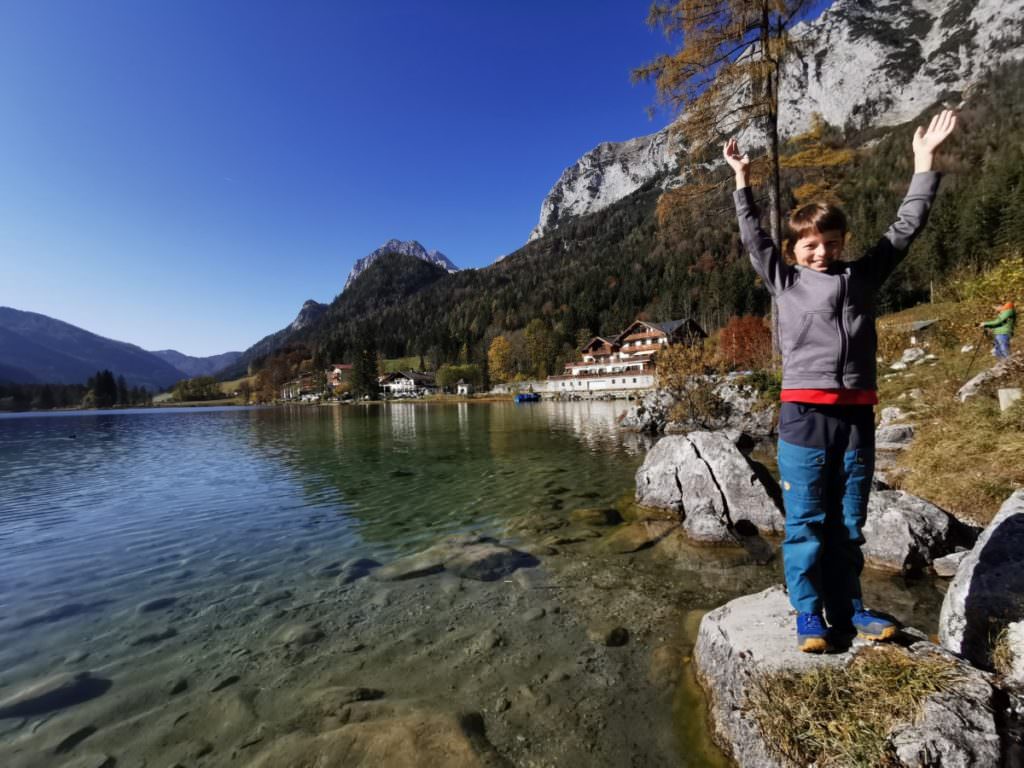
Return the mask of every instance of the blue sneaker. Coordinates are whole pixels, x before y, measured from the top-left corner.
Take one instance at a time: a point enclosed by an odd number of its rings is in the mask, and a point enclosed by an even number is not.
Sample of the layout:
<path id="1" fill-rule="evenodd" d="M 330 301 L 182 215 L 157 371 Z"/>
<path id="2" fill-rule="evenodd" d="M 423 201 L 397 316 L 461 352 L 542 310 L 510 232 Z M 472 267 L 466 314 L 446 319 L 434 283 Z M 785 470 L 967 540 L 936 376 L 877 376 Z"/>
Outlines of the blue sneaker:
<path id="1" fill-rule="evenodd" d="M 797 637 L 799 650 L 806 653 L 823 653 L 829 650 L 828 635 L 828 630 L 821 615 L 817 613 L 799 613 L 797 617 Z"/>
<path id="2" fill-rule="evenodd" d="M 856 610 L 851 618 L 851 622 L 859 637 L 870 640 L 883 641 L 892 638 L 898 630 L 897 624 L 890 620 L 861 607 Z"/>

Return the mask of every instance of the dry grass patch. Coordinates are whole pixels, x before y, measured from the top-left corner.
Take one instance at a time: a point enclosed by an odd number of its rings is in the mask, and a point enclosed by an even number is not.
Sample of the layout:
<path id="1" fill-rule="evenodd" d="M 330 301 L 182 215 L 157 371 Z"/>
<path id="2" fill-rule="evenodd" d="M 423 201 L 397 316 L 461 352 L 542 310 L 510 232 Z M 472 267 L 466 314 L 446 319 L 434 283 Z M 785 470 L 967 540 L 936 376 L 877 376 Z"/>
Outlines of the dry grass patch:
<path id="1" fill-rule="evenodd" d="M 961 518 L 987 525 L 1008 496 L 1024 485 L 1024 409 L 1017 404 L 1002 415 L 996 401 L 989 396 L 980 395 L 962 404 L 947 397 L 929 411 L 927 420 L 919 422 L 914 440 L 897 462 L 906 472 L 901 483 L 903 488 L 936 504 Z"/>
<path id="2" fill-rule="evenodd" d="M 994 639 L 990 644 L 991 651 L 990 656 L 993 669 L 1002 676 L 1009 676 L 1012 672 L 1013 667 L 1014 655 L 1009 636 L 1009 627 L 1004 627 L 998 633 Z"/>
<path id="3" fill-rule="evenodd" d="M 773 745 L 790 761 L 797 765 L 836 766 L 888 766 L 897 764 L 887 736 L 896 724 L 915 721 L 924 699 L 933 694 L 953 690 L 962 677 L 953 662 L 939 654 L 916 659 L 898 647 L 865 648 L 845 667 L 823 667 L 802 673 L 780 673 L 762 677 L 748 699 L 748 706 L 767 742 Z"/>

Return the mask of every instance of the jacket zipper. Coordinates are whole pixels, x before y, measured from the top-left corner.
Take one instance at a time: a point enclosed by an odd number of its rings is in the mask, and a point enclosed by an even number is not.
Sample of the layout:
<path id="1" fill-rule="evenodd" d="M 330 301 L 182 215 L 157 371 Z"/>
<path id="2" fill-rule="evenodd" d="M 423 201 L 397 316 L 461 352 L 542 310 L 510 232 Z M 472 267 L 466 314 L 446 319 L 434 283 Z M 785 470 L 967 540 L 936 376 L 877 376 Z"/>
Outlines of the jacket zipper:
<path id="1" fill-rule="evenodd" d="M 839 367 L 837 373 L 837 378 L 840 389 L 844 387 L 844 374 L 847 361 L 848 349 L 848 341 L 847 330 L 845 324 L 845 308 L 847 288 L 847 278 L 844 274 L 839 276 L 840 283 L 838 299 L 838 315 L 837 322 L 840 339 L 840 348 Z"/>

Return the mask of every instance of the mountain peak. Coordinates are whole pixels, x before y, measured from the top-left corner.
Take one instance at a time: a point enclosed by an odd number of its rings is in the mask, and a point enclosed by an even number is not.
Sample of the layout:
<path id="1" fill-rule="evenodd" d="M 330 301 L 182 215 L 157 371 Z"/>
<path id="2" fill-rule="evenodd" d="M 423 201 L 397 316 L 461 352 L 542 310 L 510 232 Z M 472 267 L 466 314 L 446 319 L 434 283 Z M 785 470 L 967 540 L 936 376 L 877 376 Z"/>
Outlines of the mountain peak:
<path id="1" fill-rule="evenodd" d="M 413 256 L 421 260 L 440 266 L 451 274 L 460 270 L 451 260 L 438 250 L 428 250 L 416 240 L 404 241 L 396 239 L 390 239 L 381 246 L 366 256 L 356 261 L 346 280 L 343 291 L 348 288 L 357 277 L 377 259 L 381 256 L 388 253 L 398 253 Z"/>
<path id="2" fill-rule="evenodd" d="M 295 319 L 288 327 L 288 331 L 297 331 L 307 327 L 313 323 L 322 316 L 329 306 L 311 299 L 305 301 Z"/>

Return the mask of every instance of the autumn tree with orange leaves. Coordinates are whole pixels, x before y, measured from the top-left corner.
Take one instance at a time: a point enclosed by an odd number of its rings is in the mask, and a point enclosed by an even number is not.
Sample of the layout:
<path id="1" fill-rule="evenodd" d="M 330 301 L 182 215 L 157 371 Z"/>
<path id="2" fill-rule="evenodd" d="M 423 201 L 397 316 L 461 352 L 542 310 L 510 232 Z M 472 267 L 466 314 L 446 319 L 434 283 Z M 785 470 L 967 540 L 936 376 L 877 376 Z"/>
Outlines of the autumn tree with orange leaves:
<path id="1" fill-rule="evenodd" d="M 781 219 L 778 114 L 779 84 L 784 60 L 796 50 L 788 31 L 809 4 L 807 0 L 678 0 L 674 2 L 653 2 L 647 19 L 648 25 L 661 29 L 669 39 L 680 39 L 678 51 L 660 56 L 633 72 L 634 81 L 654 81 L 659 101 L 682 113 L 679 125 L 688 144 L 690 155 L 700 156 L 706 149 L 720 145 L 725 137 L 752 127 L 762 130 L 768 142 L 766 158 L 754 161 L 753 174 L 767 180 L 770 233 L 777 246 L 781 246 Z M 677 191 L 684 195 L 703 195 L 711 185 L 697 183 Z"/>
<path id="2" fill-rule="evenodd" d="M 770 368 L 772 361 L 771 331 L 764 318 L 753 316 L 733 316 L 721 330 L 718 337 L 717 354 L 721 364 L 734 370 L 739 369 L 760 370 Z"/>

